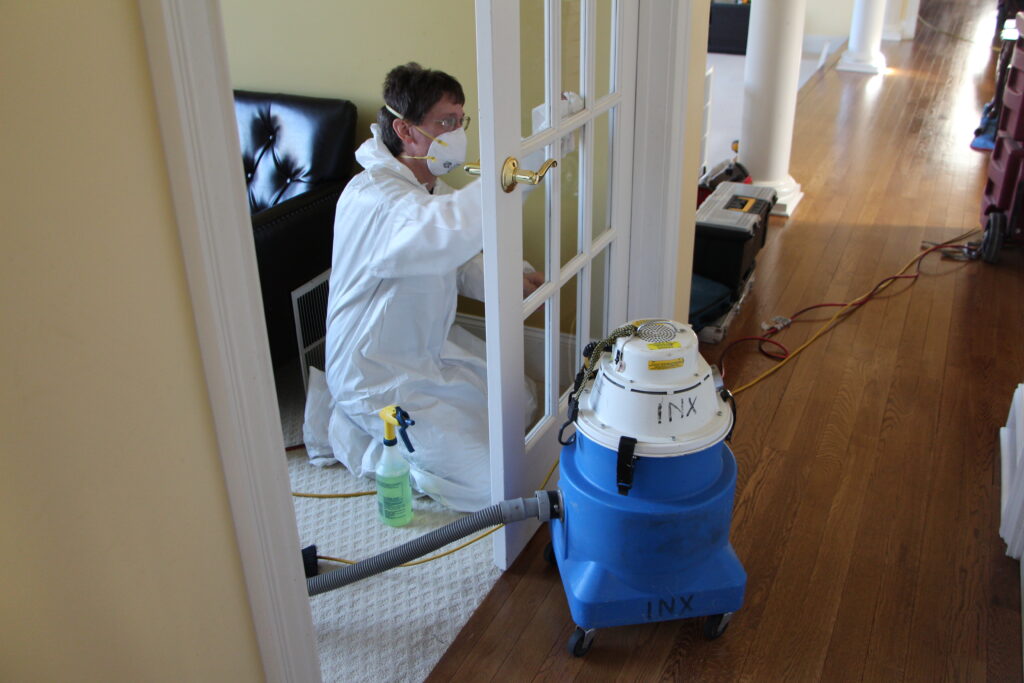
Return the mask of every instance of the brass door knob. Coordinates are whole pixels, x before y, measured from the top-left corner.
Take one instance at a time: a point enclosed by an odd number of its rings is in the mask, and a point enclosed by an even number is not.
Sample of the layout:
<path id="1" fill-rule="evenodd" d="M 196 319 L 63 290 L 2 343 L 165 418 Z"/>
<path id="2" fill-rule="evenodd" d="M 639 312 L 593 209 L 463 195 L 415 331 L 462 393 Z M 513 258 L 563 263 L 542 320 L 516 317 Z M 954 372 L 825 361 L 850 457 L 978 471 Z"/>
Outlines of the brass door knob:
<path id="1" fill-rule="evenodd" d="M 507 193 L 512 192 L 518 183 L 536 185 L 540 183 L 551 168 L 557 166 L 557 162 L 551 158 L 546 161 L 537 172 L 520 168 L 518 160 L 513 157 L 508 157 L 503 164 L 501 175 L 501 181 L 502 189 Z M 481 171 L 478 163 L 464 165 L 464 170 L 473 175 L 480 175 Z"/>

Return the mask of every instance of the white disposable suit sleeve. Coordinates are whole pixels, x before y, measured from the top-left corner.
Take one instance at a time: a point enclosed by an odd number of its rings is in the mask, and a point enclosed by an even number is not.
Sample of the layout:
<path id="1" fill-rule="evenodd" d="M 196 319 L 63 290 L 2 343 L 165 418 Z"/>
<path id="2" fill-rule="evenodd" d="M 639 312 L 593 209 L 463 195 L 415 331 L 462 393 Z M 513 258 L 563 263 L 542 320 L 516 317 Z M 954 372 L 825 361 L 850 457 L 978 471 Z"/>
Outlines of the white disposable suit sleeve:
<path id="1" fill-rule="evenodd" d="M 451 273 L 481 250 L 482 244 L 481 215 L 481 192 L 479 183 L 475 182 L 450 194 L 439 196 L 416 192 L 397 196 L 392 215 L 395 221 L 383 244 L 377 245 L 369 269 L 375 277 L 388 278 Z"/>

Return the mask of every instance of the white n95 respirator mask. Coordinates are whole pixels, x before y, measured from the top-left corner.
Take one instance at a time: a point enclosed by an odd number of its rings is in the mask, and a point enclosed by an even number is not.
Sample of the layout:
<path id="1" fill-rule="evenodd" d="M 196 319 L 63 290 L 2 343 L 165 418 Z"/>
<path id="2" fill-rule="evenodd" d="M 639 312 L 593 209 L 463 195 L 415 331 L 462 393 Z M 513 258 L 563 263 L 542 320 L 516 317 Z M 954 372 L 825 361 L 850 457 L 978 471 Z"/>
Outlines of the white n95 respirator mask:
<path id="1" fill-rule="evenodd" d="M 432 139 L 427 155 L 423 157 L 407 157 L 426 159 L 429 172 L 436 176 L 444 175 L 465 163 L 467 146 L 467 137 L 464 128 L 459 128 Z M 424 132 L 428 137 L 432 136 Z"/>
<path id="2" fill-rule="evenodd" d="M 417 130 L 432 140 L 426 155 L 422 156 L 401 155 L 405 158 L 426 160 L 429 171 L 436 176 L 444 175 L 465 163 L 467 147 L 467 138 L 465 129 L 461 127 L 434 137 L 418 126 L 409 123 Z M 401 119 L 406 118 L 385 103 L 385 106 L 392 114 Z"/>

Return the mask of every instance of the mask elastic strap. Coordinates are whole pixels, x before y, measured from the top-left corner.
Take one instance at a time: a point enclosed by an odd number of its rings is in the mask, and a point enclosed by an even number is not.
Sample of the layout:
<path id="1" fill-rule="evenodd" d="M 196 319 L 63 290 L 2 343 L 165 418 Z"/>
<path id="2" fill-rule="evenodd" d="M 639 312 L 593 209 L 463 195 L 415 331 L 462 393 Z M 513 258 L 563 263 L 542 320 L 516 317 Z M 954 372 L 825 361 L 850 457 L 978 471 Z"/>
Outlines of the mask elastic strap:
<path id="1" fill-rule="evenodd" d="M 431 135 L 417 125 L 407 121 L 411 126 L 434 141 L 444 146 L 448 146 L 448 143 Z M 404 116 L 399 113 L 385 102 L 385 108 L 391 113 L 399 119 L 406 120 Z M 416 159 L 434 159 L 434 157 L 426 156 L 418 157 L 403 155 L 405 158 Z"/>

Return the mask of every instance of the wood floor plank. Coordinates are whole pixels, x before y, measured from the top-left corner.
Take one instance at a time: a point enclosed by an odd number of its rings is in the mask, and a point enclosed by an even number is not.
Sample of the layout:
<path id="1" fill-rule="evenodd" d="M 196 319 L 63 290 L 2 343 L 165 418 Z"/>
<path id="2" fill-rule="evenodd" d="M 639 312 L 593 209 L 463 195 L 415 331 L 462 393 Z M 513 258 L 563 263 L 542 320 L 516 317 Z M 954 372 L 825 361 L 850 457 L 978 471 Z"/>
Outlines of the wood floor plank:
<path id="1" fill-rule="evenodd" d="M 547 541 L 542 534 L 538 534 L 531 540 L 520 559 L 512 568 L 502 574 L 487 596 L 461 630 L 457 640 L 453 643 L 435 666 L 427 680 L 440 682 L 454 680 L 466 661 L 475 653 L 483 635 L 494 622 L 515 590 L 523 576 L 529 571 L 538 555 L 538 546 L 541 550 Z"/>
<path id="2" fill-rule="evenodd" d="M 557 586 L 557 579 L 551 576 L 541 552 L 531 556 L 518 583 L 474 645 L 452 679 L 469 681 L 498 679 L 513 674 L 514 670 L 507 670 L 509 653 L 513 651 L 514 645 L 533 622 L 534 617 L 553 587 Z"/>

